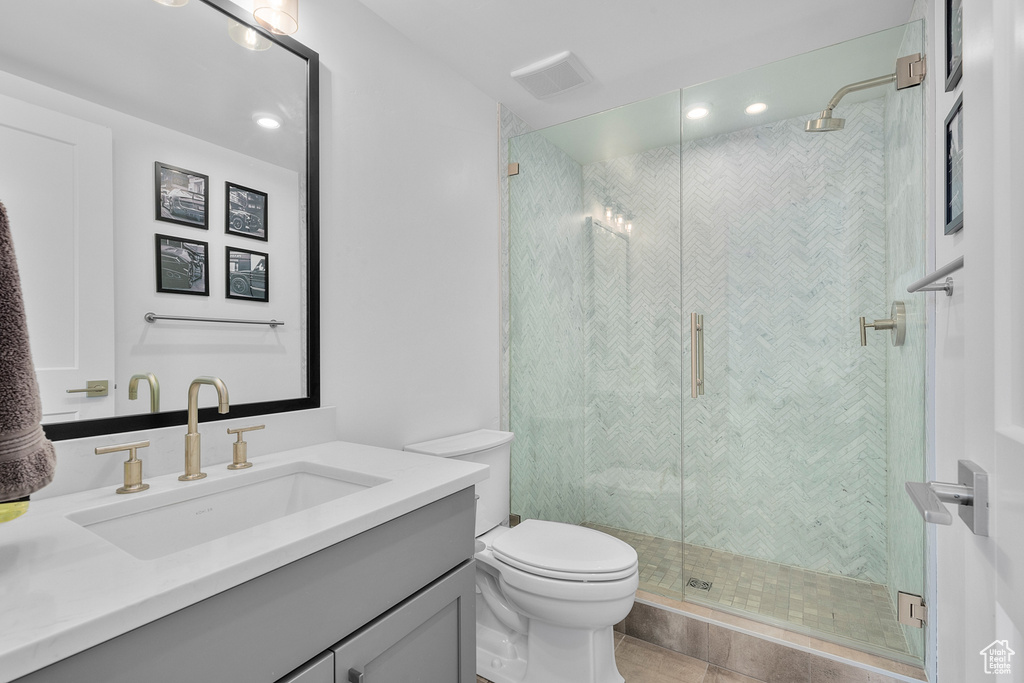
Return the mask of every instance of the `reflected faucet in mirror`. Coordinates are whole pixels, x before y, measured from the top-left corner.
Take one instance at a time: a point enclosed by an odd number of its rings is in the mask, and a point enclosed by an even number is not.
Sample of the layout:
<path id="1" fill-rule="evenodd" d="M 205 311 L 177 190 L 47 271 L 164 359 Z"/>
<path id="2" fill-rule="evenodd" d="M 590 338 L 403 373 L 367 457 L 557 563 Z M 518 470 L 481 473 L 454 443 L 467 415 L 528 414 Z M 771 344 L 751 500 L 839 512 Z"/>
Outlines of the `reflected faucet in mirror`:
<path id="1" fill-rule="evenodd" d="M 222 414 L 229 412 L 229 401 L 227 388 L 223 381 L 216 377 L 201 376 L 191 382 L 188 393 L 188 431 L 186 435 L 185 456 L 185 473 L 177 478 L 182 481 L 198 480 L 207 477 L 205 473 L 201 472 L 201 462 L 200 435 L 198 431 L 198 394 L 200 386 L 205 384 L 214 386 L 218 394 L 218 412 Z"/>
<path id="2" fill-rule="evenodd" d="M 160 390 L 159 383 L 154 373 L 148 373 L 146 374 L 136 374 L 131 377 L 129 385 L 129 400 L 136 400 L 138 397 L 138 390 L 139 380 L 147 380 L 150 390 L 150 413 L 158 413 L 160 410 Z"/>

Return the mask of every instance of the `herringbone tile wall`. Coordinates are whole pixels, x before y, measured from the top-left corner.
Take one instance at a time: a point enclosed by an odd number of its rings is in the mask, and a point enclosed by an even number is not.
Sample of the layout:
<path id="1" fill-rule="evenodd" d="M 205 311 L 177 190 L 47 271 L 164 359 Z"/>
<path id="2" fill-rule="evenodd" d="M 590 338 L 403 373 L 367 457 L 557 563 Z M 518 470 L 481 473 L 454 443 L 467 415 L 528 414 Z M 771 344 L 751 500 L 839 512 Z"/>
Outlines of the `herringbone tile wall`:
<path id="1" fill-rule="evenodd" d="M 704 314 L 706 395 L 684 401 L 685 542 L 798 567 L 880 582 L 886 579 L 886 473 L 885 348 L 876 334 L 867 348 L 859 347 L 858 316 L 885 317 L 885 196 L 882 140 L 883 99 L 847 106 L 844 134 L 809 135 L 803 131 L 803 117 L 685 143 L 682 151 L 684 311 Z M 688 337 L 683 340 L 684 356 L 690 354 Z"/>
<path id="2" fill-rule="evenodd" d="M 509 384 L 510 334 L 509 245 L 510 228 L 509 221 L 509 178 L 507 174 L 510 140 L 514 137 L 528 133 L 532 128 L 504 105 L 499 103 L 498 108 L 499 126 L 498 171 L 499 193 L 499 231 L 500 255 L 499 259 L 500 297 L 500 379 L 499 392 L 500 428 L 505 431 L 509 430 Z"/>
<path id="3" fill-rule="evenodd" d="M 575 523 L 584 522 L 584 343 L 584 226 L 582 216 L 582 167 L 538 133 L 513 138 L 509 149 L 512 160 L 520 163 L 520 174 L 509 183 L 511 232 L 509 237 L 510 289 L 510 428 L 517 435 L 512 445 L 512 510 L 524 517 Z"/>
<path id="4" fill-rule="evenodd" d="M 611 199 L 632 215 L 634 228 L 627 237 L 596 226 L 588 232 L 585 334 L 586 340 L 586 514 L 590 522 L 681 541 L 681 333 L 679 147 L 670 146 L 583 166 L 583 200 L 585 213 L 601 219 L 605 201 Z"/>
<path id="5" fill-rule="evenodd" d="M 886 93 L 884 126 L 886 169 L 887 281 L 889 289 L 887 301 L 904 300 L 907 312 L 907 334 L 903 347 L 886 346 L 887 360 L 888 545 L 888 588 L 895 604 L 897 590 L 924 596 L 925 524 L 903 489 L 905 481 L 925 481 L 925 399 L 926 305 L 928 295 L 906 293 L 906 286 L 926 274 L 926 198 L 924 192 L 924 88 L 899 90 L 890 90 Z M 923 22 L 909 23 L 899 54 L 904 55 L 924 51 Z M 924 630 L 903 626 L 903 630 L 912 654 L 921 657 L 924 651 Z"/>

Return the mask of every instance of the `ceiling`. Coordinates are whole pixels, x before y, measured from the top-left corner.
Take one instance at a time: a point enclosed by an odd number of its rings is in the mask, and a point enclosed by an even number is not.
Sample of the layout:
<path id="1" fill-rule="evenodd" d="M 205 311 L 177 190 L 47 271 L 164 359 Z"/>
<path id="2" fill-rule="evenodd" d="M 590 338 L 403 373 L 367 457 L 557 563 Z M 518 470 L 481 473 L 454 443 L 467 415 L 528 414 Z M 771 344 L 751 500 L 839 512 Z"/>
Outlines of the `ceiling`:
<path id="1" fill-rule="evenodd" d="M 891 73 L 901 51 L 912 53 L 924 49 L 911 41 L 919 32 L 908 33 L 905 27 L 899 26 L 721 78 L 542 129 L 535 134 L 542 135 L 582 164 L 619 157 L 666 145 L 677 145 L 680 141 L 708 137 L 791 118 L 817 116 L 841 86 Z M 843 118 L 850 103 L 884 96 L 893 90 L 893 84 L 847 94 L 835 110 L 837 118 Z M 706 118 L 688 121 L 682 113 L 699 104 L 711 109 Z M 768 106 L 763 113 L 752 115 L 745 114 L 745 106 L 760 101 Z"/>
<path id="2" fill-rule="evenodd" d="M 414 43 L 441 60 L 495 100 L 500 101 L 537 129 L 711 80 L 905 23 L 909 18 L 914 0 L 860 0 L 840 3 L 817 0 L 720 0 L 713 2 L 686 0 L 409 0 L 359 0 Z M 581 88 L 543 100 L 535 99 L 510 77 L 510 72 L 567 49 L 575 53 L 595 79 Z"/>

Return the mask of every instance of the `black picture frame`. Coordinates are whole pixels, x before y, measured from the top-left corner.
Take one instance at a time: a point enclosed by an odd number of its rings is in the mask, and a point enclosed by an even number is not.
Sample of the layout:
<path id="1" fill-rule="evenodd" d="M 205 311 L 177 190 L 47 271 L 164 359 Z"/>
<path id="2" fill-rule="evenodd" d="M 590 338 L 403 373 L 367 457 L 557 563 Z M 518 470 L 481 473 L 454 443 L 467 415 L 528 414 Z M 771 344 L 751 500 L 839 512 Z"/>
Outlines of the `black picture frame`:
<path id="1" fill-rule="evenodd" d="M 155 181 L 155 220 L 206 230 L 209 225 L 209 176 L 157 161 L 154 165 Z"/>
<path id="2" fill-rule="evenodd" d="M 945 224 L 944 233 L 948 235 L 957 232 L 963 228 L 963 116 L 962 105 L 963 97 L 961 93 L 945 120 Z"/>
<path id="3" fill-rule="evenodd" d="M 155 234 L 156 275 L 156 292 L 190 295 L 209 296 L 209 243 L 171 235 Z"/>
<path id="4" fill-rule="evenodd" d="M 228 181 L 225 185 L 225 234 L 264 241 L 268 241 L 268 197 L 267 193 L 247 187 Z"/>
<path id="5" fill-rule="evenodd" d="M 949 92 L 954 90 L 961 80 L 963 63 L 962 0 L 945 0 L 945 34 L 946 74 L 945 91 Z"/>
<path id="6" fill-rule="evenodd" d="M 229 299 L 237 299 L 265 303 L 269 302 L 270 267 L 268 254 L 238 247 L 228 246 L 225 249 L 225 296 Z"/>

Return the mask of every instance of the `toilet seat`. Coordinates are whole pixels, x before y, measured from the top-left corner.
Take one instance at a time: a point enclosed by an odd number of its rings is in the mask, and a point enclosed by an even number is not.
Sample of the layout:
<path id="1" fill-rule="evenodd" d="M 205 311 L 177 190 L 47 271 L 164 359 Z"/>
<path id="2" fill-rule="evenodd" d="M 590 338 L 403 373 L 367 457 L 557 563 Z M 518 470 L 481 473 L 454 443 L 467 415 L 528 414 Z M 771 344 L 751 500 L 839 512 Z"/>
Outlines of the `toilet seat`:
<path id="1" fill-rule="evenodd" d="M 536 520 L 527 520 L 495 537 L 489 545 L 494 558 L 504 564 L 532 575 L 567 582 L 584 582 L 588 583 L 618 581 L 636 574 L 638 563 L 637 554 L 630 545 L 599 531 L 574 525 Z"/>

